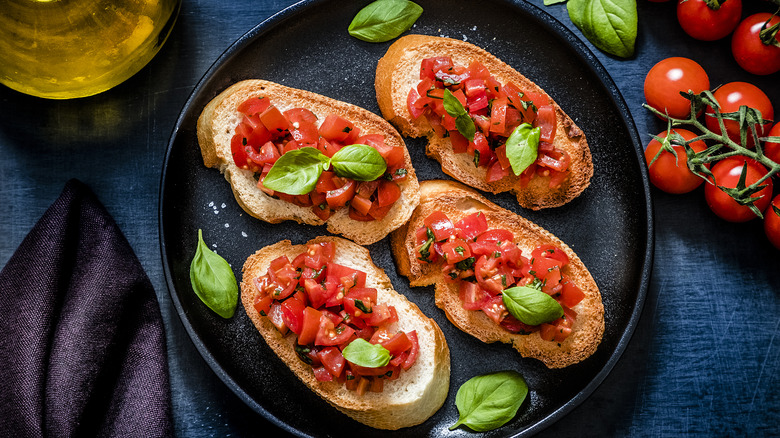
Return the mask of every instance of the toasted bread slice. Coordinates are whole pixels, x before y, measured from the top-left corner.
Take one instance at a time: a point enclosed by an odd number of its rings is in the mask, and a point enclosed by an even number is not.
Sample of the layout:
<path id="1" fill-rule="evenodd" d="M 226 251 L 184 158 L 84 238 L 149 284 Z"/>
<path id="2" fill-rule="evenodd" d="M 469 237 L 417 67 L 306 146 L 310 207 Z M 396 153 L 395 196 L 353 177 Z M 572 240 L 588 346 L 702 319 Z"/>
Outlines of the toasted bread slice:
<path id="1" fill-rule="evenodd" d="M 368 250 L 349 241 L 335 237 L 319 237 L 303 245 L 293 245 L 287 240 L 262 248 L 248 258 L 243 267 L 243 276 L 241 284 L 241 300 L 248 315 L 267 343 L 297 377 L 313 391 L 337 409 L 356 420 L 374 428 L 393 430 L 422 423 L 432 415 L 444 404 L 449 388 L 450 366 L 449 350 L 443 334 L 436 322 L 424 315 L 419 308 L 393 289 L 391 282 L 383 270 L 373 264 Z M 271 261 L 283 255 L 292 258 L 306 250 L 308 244 L 332 240 L 336 245 L 334 262 L 367 273 L 366 287 L 377 288 L 377 302 L 393 305 L 398 313 L 398 322 L 394 324 L 398 330 L 408 332 L 416 329 L 419 342 L 419 354 L 415 363 L 396 380 L 386 381 L 382 393 L 366 392 L 362 397 L 335 381 L 323 382 L 316 380 L 311 367 L 300 360 L 294 349 L 297 337 L 291 333 L 284 337 L 266 317 L 262 317 L 253 306 L 255 296 L 258 292 L 253 279 L 265 274 Z"/>
<path id="2" fill-rule="evenodd" d="M 475 191 L 453 181 L 432 180 L 421 183 L 421 202 L 408 223 L 391 234 L 392 247 L 398 269 L 401 274 L 408 277 L 412 286 L 423 286 L 435 284 L 435 301 L 438 307 L 442 308 L 450 321 L 462 330 L 487 343 L 499 341 L 510 344 L 525 357 L 532 357 L 540 360 L 550 368 L 561 368 L 584 360 L 595 352 L 604 332 L 604 309 L 599 290 L 593 278 L 581 260 L 568 246 L 546 230 L 518 215 L 493 204 Z M 513 334 L 499 326 L 481 311 L 469 311 L 464 309 L 460 300 L 457 283 L 444 282 L 440 264 L 420 263 L 417 257 L 415 231 L 424 224 L 424 219 L 436 210 L 444 212 L 454 223 L 464 217 L 479 211 L 486 215 L 489 228 L 503 228 L 512 232 L 518 245 L 527 257 L 540 244 L 552 244 L 562 249 L 568 255 L 570 263 L 561 270 L 585 293 L 585 298 L 573 308 L 578 315 L 571 334 L 563 343 L 542 340 L 538 331 L 528 335 Z"/>
<path id="3" fill-rule="evenodd" d="M 391 45 L 386 54 L 379 60 L 376 71 L 375 86 L 379 106 L 383 116 L 399 129 L 404 136 L 427 137 L 427 154 L 441 163 L 443 172 L 468 185 L 490 193 L 514 192 L 520 205 L 535 210 L 563 205 L 576 197 L 589 185 L 593 172 L 591 154 L 584 133 L 562 109 L 550 97 L 550 104 L 555 108 L 557 123 L 554 145 L 557 149 L 566 151 L 570 157 L 569 176 L 556 188 L 549 188 L 549 177 L 534 176 L 526 187 L 521 187 L 519 180 L 513 173 L 494 183 L 486 182 L 486 167 L 475 167 L 469 154 L 453 152 L 449 138 L 438 138 L 424 116 L 413 121 L 407 107 L 408 92 L 418 84 L 421 60 L 436 56 L 451 56 L 456 64 L 467 66 L 473 61 L 479 61 L 503 84 L 511 81 L 527 92 L 546 93 L 536 84 L 488 52 L 472 44 L 457 39 L 419 35 L 409 35 L 401 38 Z"/>
<path id="4" fill-rule="evenodd" d="M 245 80 L 232 85 L 217 96 L 204 108 L 197 122 L 197 135 L 204 163 L 208 167 L 218 168 L 229 182 L 238 203 L 248 214 L 270 223 L 277 223 L 288 220 L 311 225 L 327 225 L 328 231 L 341 235 L 363 245 L 371 244 L 383 238 L 406 221 L 419 201 L 417 177 L 402 138 L 392 126 L 380 117 L 362 108 L 307 91 L 287 87 L 265 80 Z M 386 144 L 403 147 L 407 177 L 399 182 L 401 189 L 401 197 L 382 220 L 367 222 L 355 221 L 349 217 L 347 208 L 340 208 L 326 221 L 321 220 L 309 207 L 302 207 L 268 195 L 258 188 L 253 172 L 237 167 L 232 159 L 231 140 L 235 128 L 243 118 L 236 108 L 249 97 L 267 96 L 282 111 L 298 107 L 305 108 L 313 112 L 321 123 L 328 114 L 334 113 L 350 121 L 360 128 L 362 134 L 384 134 Z"/>

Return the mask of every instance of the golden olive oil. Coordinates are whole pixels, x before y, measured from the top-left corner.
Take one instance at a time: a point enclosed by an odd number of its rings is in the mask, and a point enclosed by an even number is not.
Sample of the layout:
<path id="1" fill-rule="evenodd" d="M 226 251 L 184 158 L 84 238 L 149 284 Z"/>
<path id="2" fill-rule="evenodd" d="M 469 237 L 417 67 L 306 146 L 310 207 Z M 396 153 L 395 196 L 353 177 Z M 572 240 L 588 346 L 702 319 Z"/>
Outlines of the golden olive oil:
<path id="1" fill-rule="evenodd" d="M 0 82 L 20 92 L 46 98 L 61 99 L 89 96 L 106 90 L 124 81 L 137 72 L 152 59 L 167 38 L 178 14 L 180 0 L 0 0 Z"/>

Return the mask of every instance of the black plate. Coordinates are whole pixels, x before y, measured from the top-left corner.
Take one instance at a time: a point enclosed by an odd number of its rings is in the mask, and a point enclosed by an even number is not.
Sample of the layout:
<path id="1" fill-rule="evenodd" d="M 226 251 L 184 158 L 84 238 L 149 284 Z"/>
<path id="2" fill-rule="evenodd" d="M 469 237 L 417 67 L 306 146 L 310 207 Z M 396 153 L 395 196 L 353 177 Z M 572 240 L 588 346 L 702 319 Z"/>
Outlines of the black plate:
<path id="1" fill-rule="evenodd" d="M 470 0 L 451 0 L 447 2 L 417 1 L 426 10 L 411 32 L 465 39 L 490 51 L 542 86 L 567 112 L 587 134 L 596 170 L 591 185 L 581 196 L 564 207 L 537 212 L 521 210 L 512 196 L 490 196 L 494 201 L 531 219 L 569 244 L 585 262 L 601 289 L 606 313 L 606 333 L 596 354 L 582 363 L 560 370 L 549 370 L 536 360 L 522 358 L 507 345 L 486 345 L 456 329 L 434 305 L 432 288 L 409 288 L 407 280 L 396 273 L 387 238 L 369 247 L 375 263 L 386 270 L 395 287 L 439 323 L 450 346 L 452 369 L 450 393 L 442 409 L 422 425 L 393 432 L 391 436 L 473 436 L 464 430 L 447 431 L 458 415 L 454 401 L 457 388 L 473 375 L 513 368 L 523 375 L 532 391 L 514 419 L 488 436 L 528 435 L 543 429 L 578 405 L 603 381 L 625 348 L 637 322 L 645 298 L 652 259 L 652 222 L 648 183 L 636 128 L 614 83 L 589 50 L 565 27 L 537 7 L 525 2 L 482 1 L 477 9 Z M 190 289 L 188 270 L 196 245 L 197 229 L 203 229 L 205 240 L 228 260 L 240 280 L 242 262 L 258 248 L 285 238 L 299 244 L 327 231 L 322 227 L 301 226 L 291 223 L 272 225 L 253 219 L 240 209 L 220 172 L 203 167 L 195 134 L 196 119 L 206 103 L 230 84 L 246 78 L 261 78 L 322 94 L 379 112 L 373 90 L 375 64 L 391 43 L 371 44 L 351 38 L 345 30 L 360 6 L 332 0 L 300 2 L 263 22 L 232 45 L 209 70 L 184 107 L 169 144 L 161 185 L 160 212 L 162 257 L 172 300 L 194 344 L 218 376 L 250 407 L 284 429 L 300 435 L 331 436 L 390 436 L 388 432 L 375 431 L 347 418 L 305 388 L 269 350 L 239 304 L 235 317 L 226 321 L 207 309 Z M 406 142 L 420 179 L 446 178 L 436 162 L 425 157 L 422 141 Z"/>

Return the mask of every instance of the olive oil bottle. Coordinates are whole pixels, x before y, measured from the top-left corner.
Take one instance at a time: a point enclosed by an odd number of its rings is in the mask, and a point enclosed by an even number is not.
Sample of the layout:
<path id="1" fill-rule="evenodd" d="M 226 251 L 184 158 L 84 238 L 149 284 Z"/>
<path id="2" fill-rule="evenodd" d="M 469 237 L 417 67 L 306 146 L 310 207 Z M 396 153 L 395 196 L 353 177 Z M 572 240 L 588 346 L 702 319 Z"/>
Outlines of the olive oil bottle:
<path id="1" fill-rule="evenodd" d="M 106 90 L 124 81 L 137 72 L 153 58 L 167 38 L 176 19 L 180 6 L 180 0 L 0 0 L 0 82 L 17 91 L 44 98 L 63 99 L 90 96 Z"/>

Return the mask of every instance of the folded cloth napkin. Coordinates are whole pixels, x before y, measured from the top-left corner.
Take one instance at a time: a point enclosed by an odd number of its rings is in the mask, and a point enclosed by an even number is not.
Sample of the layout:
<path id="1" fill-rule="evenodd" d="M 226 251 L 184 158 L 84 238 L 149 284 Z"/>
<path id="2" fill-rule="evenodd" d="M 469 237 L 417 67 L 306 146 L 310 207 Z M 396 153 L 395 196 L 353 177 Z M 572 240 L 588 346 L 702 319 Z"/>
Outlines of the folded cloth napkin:
<path id="1" fill-rule="evenodd" d="M 103 206 L 83 183 L 71 179 L 62 193 L 34 227 L 0 273 L 0 437 L 57 437 L 90 436 L 156 437 L 173 435 L 171 400 L 164 330 L 159 306 L 152 286 L 128 242 Z"/>

